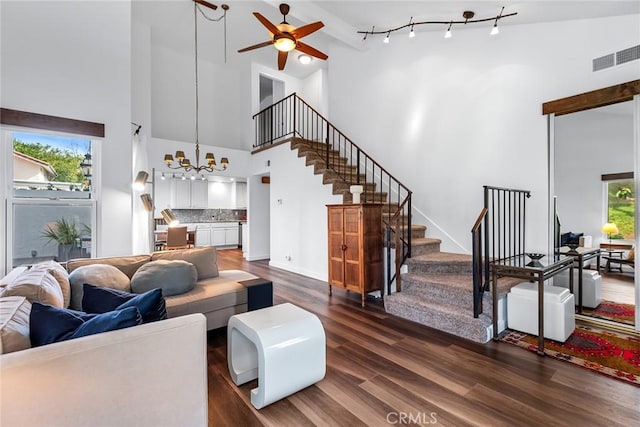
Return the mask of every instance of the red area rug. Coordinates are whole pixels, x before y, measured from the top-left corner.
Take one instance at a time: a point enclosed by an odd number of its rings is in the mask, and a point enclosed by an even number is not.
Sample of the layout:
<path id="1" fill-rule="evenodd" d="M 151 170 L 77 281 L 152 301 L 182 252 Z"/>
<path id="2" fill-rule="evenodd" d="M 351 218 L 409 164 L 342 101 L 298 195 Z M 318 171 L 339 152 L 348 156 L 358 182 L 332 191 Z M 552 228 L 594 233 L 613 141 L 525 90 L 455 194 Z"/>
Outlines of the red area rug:
<path id="1" fill-rule="evenodd" d="M 640 338 L 618 332 L 612 332 L 593 327 L 577 326 L 573 334 L 563 343 L 545 339 L 545 355 L 581 366 L 587 369 L 592 370 L 635 385 L 640 387 Z M 537 345 L 538 337 L 515 331 L 508 331 L 501 340 L 506 342 L 531 351 L 537 351 Z"/>
<path id="2" fill-rule="evenodd" d="M 594 309 L 588 308 L 583 308 L 583 314 L 588 316 L 600 318 L 630 325 L 635 325 L 635 305 L 619 303 L 605 300 Z"/>

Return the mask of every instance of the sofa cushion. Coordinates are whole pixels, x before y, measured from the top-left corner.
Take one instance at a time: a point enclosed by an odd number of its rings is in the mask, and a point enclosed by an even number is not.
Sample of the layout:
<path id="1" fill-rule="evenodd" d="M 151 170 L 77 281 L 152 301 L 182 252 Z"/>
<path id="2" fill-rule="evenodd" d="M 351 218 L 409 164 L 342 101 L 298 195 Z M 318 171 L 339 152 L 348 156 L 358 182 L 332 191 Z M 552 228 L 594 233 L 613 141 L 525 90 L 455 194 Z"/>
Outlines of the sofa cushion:
<path id="1" fill-rule="evenodd" d="M 164 296 L 178 295 L 190 291 L 195 286 L 197 279 L 197 271 L 194 265 L 186 261 L 180 260 L 159 260 L 152 261 L 140 267 L 131 280 L 131 290 L 135 293 L 140 294 L 155 288 L 160 288 Z"/>
<path id="2" fill-rule="evenodd" d="M 142 317 L 143 323 L 147 323 L 167 318 L 165 300 L 162 294 L 162 290 L 158 288 L 148 291 L 142 294 L 134 294 L 115 289 L 96 286 L 89 284 L 85 284 L 82 305 L 84 311 L 88 313 L 102 313 L 114 310 L 119 310 L 130 307 L 137 307 Z"/>
<path id="3" fill-rule="evenodd" d="M 141 324 L 142 320 L 139 310 L 135 307 L 98 314 L 89 314 L 74 310 L 56 307 L 44 304 L 34 303 L 30 314 L 31 334 L 31 343 L 34 347 L 81 337 L 98 333 L 121 329 Z"/>
<path id="4" fill-rule="evenodd" d="M 0 354 L 3 354 L 30 348 L 29 325 L 29 319 L 31 308 L 31 304 L 25 297 L 19 296 L 0 298 Z"/>
<path id="5" fill-rule="evenodd" d="M 172 296 L 166 298 L 167 311 L 168 317 L 176 317 L 196 312 L 207 313 L 226 308 L 240 305 L 247 304 L 247 291 L 245 287 L 237 282 L 256 278 L 258 277 L 246 272 L 238 270 L 221 270 L 219 277 L 202 280 L 198 280 L 194 289 L 188 293 Z"/>
<path id="6" fill-rule="evenodd" d="M 28 270 L 28 266 L 20 266 L 12 269 L 7 275 L 0 279 L 0 288 L 4 287 L 10 283 L 21 274 L 25 271 Z"/>
<path id="7" fill-rule="evenodd" d="M 140 266 L 150 261 L 152 257 L 149 255 L 138 255 L 134 256 L 112 257 L 106 257 L 98 259 L 99 260 L 86 258 L 74 259 L 67 262 L 67 269 L 70 273 L 80 267 L 88 265 L 97 264 L 95 263 L 110 265 L 116 267 L 130 278 L 132 277 Z"/>
<path id="8" fill-rule="evenodd" d="M 79 267 L 73 270 L 69 276 L 69 280 L 71 284 L 72 294 L 70 307 L 75 310 L 82 310 L 84 284 L 87 283 L 98 286 L 112 288 L 128 292 L 130 289 L 130 278 L 120 270 L 112 265 L 100 264 L 93 264 Z"/>
<path id="9" fill-rule="evenodd" d="M 45 261 L 33 265 L 30 270 L 43 270 L 49 272 L 57 281 L 61 289 L 63 296 L 63 307 L 70 307 L 71 289 L 68 277 L 69 275 L 66 269 L 60 263 L 53 261 Z"/>
<path id="10" fill-rule="evenodd" d="M 23 272 L 10 283 L 3 288 L 0 294 L 1 297 L 16 296 L 24 296 L 32 303 L 37 302 L 52 305 L 58 307 L 62 307 L 64 302 L 62 291 L 56 279 L 45 270 L 32 270 L 30 269 Z"/>
<path id="11" fill-rule="evenodd" d="M 198 280 L 216 277 L 218 276 L 217 257 L 216 249 L 212 246 L 181 250 L 175 250 L 154 252 L 151 257 L 151 261 L 162 260 L 183 260 L 192 263 L 196 268 L 198 275 Z"/>

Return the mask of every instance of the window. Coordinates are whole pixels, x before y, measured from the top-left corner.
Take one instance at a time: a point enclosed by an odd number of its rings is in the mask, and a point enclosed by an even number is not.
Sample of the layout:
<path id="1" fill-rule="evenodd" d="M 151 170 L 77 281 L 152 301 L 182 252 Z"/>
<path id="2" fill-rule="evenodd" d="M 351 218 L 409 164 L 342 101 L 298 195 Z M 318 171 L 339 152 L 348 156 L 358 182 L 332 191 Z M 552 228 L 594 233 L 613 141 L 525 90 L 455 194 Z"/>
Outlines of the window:
<path id="1" fill-rule="evenodd" d="M 611 235 L 611 239 L 621 239 L 631 241 L 635 240 L 635 204 L 634 183 L 633 174 L 616 174 L 609 177 L 603 176 L 606 194 L 605 203 L 606 221 L 616 225 L 619 232 Z"/>
<path id="2" fill-rule="evenodd" d="M 73 137 L 20 132 L 12 132 L 13 154 L 13 195 L 17 198 L 40 198 L 44 197 L 55 199 L 91 199 L 91 140 Z"/>
<path id="3" fill-rule="evenodd" d="M 46 260 L 65 261 L 72 258 L 91 257 L 92 241 L 95 222 L 95 199 L 92 187 L 92 140 L 83 137 L 15 131 L 7 133 L 11 153 L 9 158 L 13 177 L 12 196 L 7 212 L 8 226 L 7 232 L 10 238 L 8 267 L 27 265 Z"/>

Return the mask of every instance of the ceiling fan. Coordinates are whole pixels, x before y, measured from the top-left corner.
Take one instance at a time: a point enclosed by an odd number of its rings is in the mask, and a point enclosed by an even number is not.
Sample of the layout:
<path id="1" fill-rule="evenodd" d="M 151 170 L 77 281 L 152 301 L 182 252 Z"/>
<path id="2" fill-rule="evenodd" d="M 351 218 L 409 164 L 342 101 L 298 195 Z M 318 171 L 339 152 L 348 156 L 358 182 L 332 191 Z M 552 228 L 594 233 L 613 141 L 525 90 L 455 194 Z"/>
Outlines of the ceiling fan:
<path id="1" fill-rule="evenodd" d="M 254 16 L 267 28 L 271 35 L 272 39 L 268 41 L 260 43 L 238 50 L 239 53 L 267 46 L 272 45 L 278 50 L 278 69 L 283 70 L 287 60 L 288 53 L 294 49 L 320 59 L 326 60 L 328 56 L 316 49 L 300 41 L 300 39 L 322 28 L 325 25 L 319 21 L 296 28 L 286 22 L 286 16 L 289 12 L 290 8 L 288 4 L 282 3 L 279 7 L 280 12 L 283 16 L 283 20 L 280 24 L 275 25 L 258 12 L 253 12 Z"/>

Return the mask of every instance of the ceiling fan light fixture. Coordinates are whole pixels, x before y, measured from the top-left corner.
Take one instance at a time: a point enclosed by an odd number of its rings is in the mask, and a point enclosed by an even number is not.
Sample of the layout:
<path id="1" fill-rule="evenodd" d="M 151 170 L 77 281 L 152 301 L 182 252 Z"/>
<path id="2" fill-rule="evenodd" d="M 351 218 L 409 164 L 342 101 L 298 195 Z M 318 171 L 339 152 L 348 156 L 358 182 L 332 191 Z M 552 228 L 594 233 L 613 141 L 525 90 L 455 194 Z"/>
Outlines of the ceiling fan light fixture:
<path id="1" fill-rule="evenodd" d="M 306 65 L 310 64 L 312 61 L 312 57 L 309 55 L 305 54 L 302 54 L 298 55 L 298 60 L 301 64 Z"/>
<path id="2" fill-rule="evenodd" d="M 283 35 L 278 35 L 274 36 L 274 46 L 278 51 L 285 52 L 289 52 L 295 49 L 296 45 L 296 40 L 286 34 L 281 34 Z"/>

